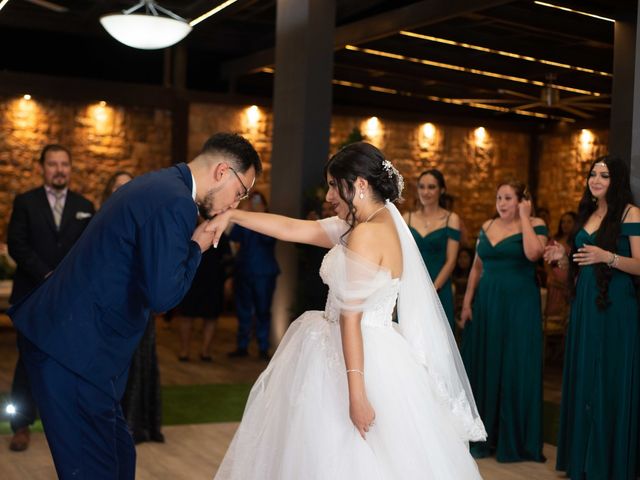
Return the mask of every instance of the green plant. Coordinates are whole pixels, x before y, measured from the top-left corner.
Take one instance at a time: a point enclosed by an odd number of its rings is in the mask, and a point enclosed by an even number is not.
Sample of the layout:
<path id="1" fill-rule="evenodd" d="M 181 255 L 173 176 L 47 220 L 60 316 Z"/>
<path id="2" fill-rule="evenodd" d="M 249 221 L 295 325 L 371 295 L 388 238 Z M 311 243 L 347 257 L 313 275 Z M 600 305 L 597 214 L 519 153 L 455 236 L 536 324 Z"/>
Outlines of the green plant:
<path id="1" fill-rule="evenodd" d="M 346 139 L 340 146 L 340 148 L 342 148 L 352 143 L 359 142 L 364 140 L 364 137 L 359 129 L 360 128 L 354 127 L 352 131 L 349 134 Z"/>

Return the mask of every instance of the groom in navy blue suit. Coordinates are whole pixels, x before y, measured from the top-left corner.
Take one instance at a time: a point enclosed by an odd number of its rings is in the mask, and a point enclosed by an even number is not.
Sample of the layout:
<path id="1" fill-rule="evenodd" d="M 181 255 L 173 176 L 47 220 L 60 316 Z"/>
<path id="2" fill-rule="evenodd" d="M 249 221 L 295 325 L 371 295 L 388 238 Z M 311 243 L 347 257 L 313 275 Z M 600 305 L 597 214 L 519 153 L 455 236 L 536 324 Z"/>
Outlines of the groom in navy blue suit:
<path id="1" fill-rule="evenodd" d="M 238 135 L 220 133 L 211 137 L 193 161 L 141 176 L 116 191 L 99 211 L 70 252 L 42 285 L 10 309 L 9 313 L 19 333 L 19 345 L 59 477 L 63 479 L 126 480 L 135 478 L 135 448 L 119 404 L 126 384 L 129 362 L 146 326 L 150 311 L 163 312 L 175 306 L 188 290 L 200 261 L 201 253 L 212 246 L 213 234 L 206 232 L 207 220 L 196 228 L 198 211 L 207 219 L 236 206 L 247 194 L 261 170 L 260 159 L 250 143 Z"/>

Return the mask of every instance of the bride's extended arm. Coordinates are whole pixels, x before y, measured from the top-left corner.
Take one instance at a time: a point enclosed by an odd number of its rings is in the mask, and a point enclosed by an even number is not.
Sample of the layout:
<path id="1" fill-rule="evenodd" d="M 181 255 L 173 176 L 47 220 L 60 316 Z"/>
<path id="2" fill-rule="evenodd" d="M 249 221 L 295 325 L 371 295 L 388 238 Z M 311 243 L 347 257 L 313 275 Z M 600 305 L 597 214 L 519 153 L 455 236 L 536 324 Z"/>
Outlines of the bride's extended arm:
<path id="1" fill-rule="evenodd" d="M 327 248 L 331 248 L 333 244 L 318 221 L 297 219 L 275 214 L 255 212 L 233 209 L 218 215 L 210 221 L 206 231 L 215 232 L 213 244 L 217 245 L 219 238 L 231 222 L 249 229 L 280 240 L 314 245 Z"/>

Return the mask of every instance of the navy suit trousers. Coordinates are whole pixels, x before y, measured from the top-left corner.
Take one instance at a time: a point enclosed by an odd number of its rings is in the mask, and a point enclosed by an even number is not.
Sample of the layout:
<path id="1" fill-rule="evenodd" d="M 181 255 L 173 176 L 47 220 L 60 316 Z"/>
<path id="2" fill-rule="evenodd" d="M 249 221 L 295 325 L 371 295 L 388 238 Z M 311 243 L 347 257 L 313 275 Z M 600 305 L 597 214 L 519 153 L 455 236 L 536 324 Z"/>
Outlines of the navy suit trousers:
<path id="1" fill-rule="evenodd" d="M 135 476 L 136 453 L 133 441 L 119 403 L 103 391 L 63 366 L 20 334 L 18 343 L 31 385 L 32 392 L 37 403 L 45 432 L 53 457 L 58 477 L 63 480 L 133 480 Z"/>
<path id="2" fill-rule="evenodd" d="M 239 324 L 237 339 L 237 345 L 239 349 L 247 349 L 251 334 L 252 320 L 255 315 L 256 321 L 256 335 L 260 351 L 268 351 L 271 320 L 271 308 L 276 282 L 276 275 L 236 275 L 234 285 L 236 301 L 236 308 Z"/>

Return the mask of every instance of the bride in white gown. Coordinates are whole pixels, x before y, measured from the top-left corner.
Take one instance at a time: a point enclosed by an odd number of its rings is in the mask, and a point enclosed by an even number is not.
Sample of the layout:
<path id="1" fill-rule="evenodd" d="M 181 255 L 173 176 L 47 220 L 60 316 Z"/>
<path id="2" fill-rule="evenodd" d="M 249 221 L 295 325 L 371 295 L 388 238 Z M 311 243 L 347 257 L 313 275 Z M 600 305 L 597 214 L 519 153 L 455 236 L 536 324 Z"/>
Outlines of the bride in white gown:
<path id="1" fill-rule="evenodd" d="M 412 236 L 393 202 L 401 196 L 402 177 L 380 151 L 365 142 L 347 146 L 330 159 L 325 169 L 329 188 L 326 199 L 334 206 L 337 217 L 316 221 L 297 220 L 277 215 L 231 210 L 217 216 L 208 228 L 221 233 L 230 221 L 276 238 L 330 248 L 319 271 L 329 290 L 325 311 L 308 311 L 290 325 L 271 361 L 252 388 L 242 420 L 215 478 L 246 480 L 408 480 L 417 479 L 462 480 L 481 478 L 467 445 L 469 440 L 483 440 L 486 435 L 474 402 L 464 369 L 442 308 Z M 398 323 L 391 321 L 397 301 Z"/>

